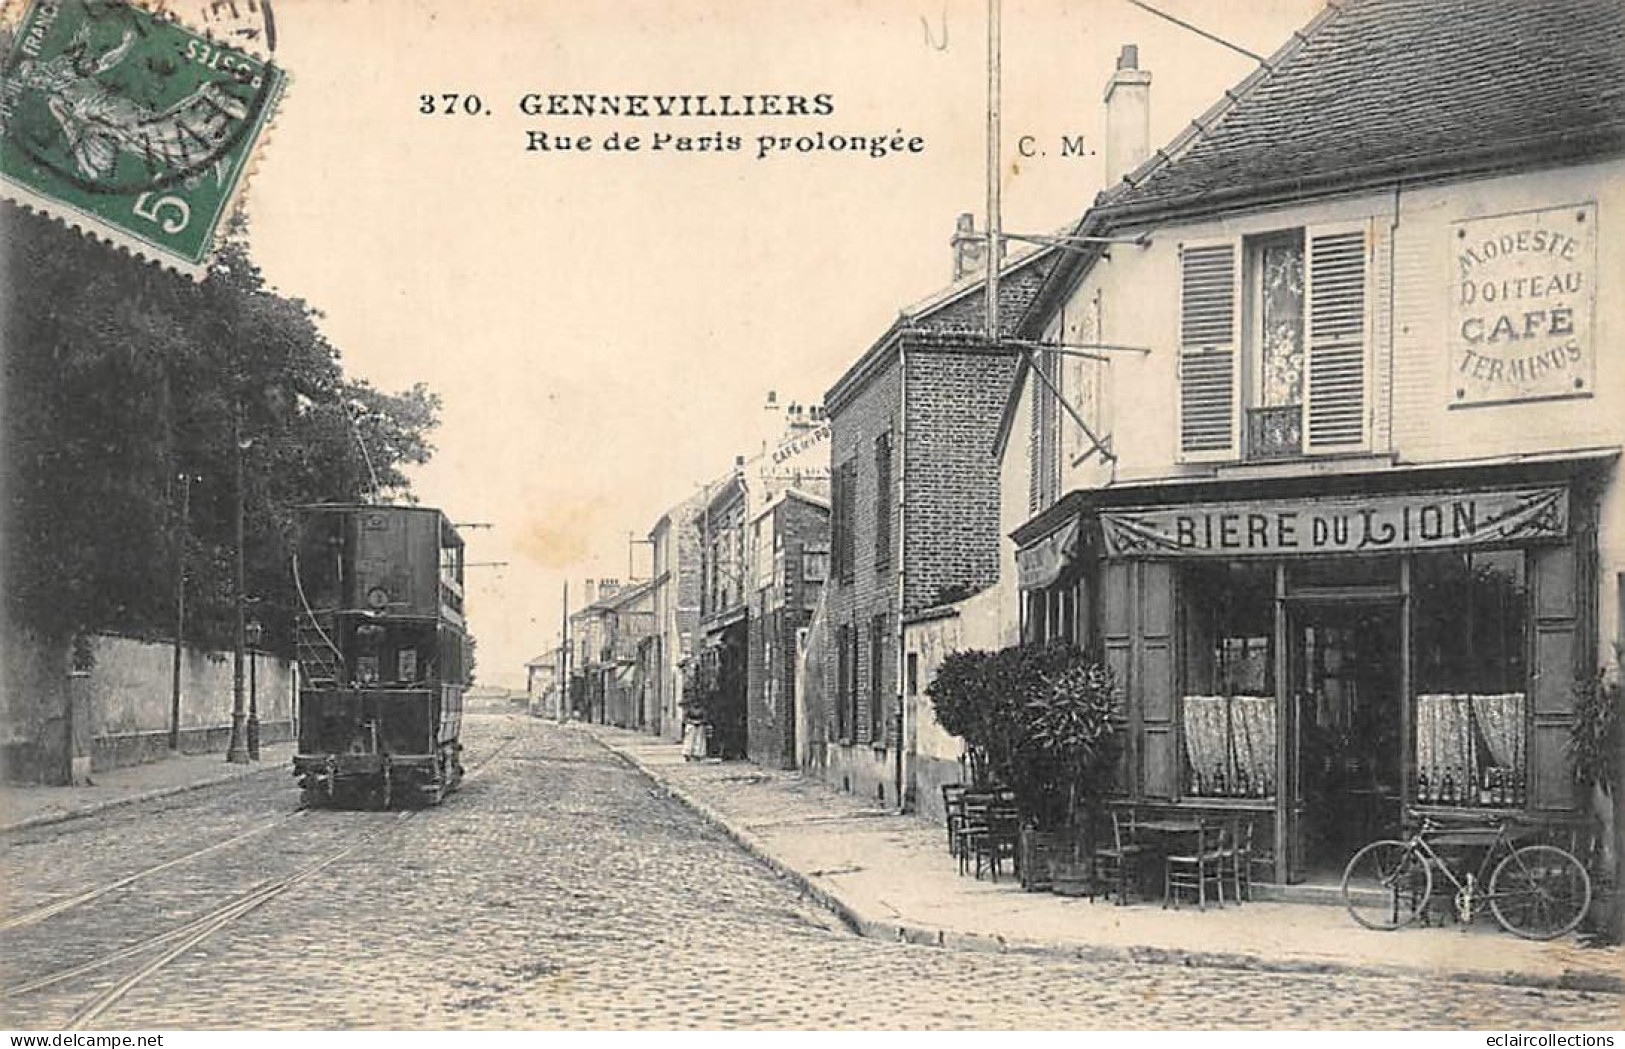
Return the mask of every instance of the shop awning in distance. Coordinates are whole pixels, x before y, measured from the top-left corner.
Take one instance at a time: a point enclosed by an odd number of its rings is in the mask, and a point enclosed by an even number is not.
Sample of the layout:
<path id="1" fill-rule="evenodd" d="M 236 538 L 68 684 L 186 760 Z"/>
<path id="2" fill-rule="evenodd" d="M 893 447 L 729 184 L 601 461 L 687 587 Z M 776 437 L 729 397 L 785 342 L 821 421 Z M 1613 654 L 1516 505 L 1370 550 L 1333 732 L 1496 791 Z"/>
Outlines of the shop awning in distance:
<path id="1" fill-rule="evenodd" d="M 1045 588 L 1054 584 L 1077 555 L 1083 534 L 1080 516 L 1073 515 L 1053 531 L 1017 550 L 1017 560 L 1019 587 L 1024 590 Z"/>

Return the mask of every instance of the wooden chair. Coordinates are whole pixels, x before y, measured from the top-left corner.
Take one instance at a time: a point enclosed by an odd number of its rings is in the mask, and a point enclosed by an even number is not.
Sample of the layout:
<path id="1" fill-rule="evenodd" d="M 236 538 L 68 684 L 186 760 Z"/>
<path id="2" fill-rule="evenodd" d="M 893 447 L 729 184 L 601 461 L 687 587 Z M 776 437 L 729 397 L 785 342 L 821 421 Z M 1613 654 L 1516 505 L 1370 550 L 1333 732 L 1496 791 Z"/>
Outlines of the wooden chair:
<path id="1" fill-rule="evenodd" d="M 951 857 L 958 857 L 961 849 L 960 839 L 964 822 L 964 808 L 963 801 L 967 788 L 962 784 L 944 784 L 941 788 L 944 807 L 948 848 Z"/>
<path id="2" fill-rule="evenodd" d="M 1229 835 L 1225 827 L 1219 824 L 1211 824 L 1204 821 L 1198 825 L 1191 850 L 1171 853 L 1165 856 L 1164 908 L 1172 905 L 1177 910 L 1180 890 L 1189 890 L 1194 892 L 1200 910 L 1204 910 L 1208 898 L 1207 887 L 1211 882 L 1216 891 L 1216 902 L 1222 907 L 1224 894 L 1224 852 Z"/>
<path id="3" fill-rule="evenodd" d="M 1096 848 L 1094 855 L 1096 880 L 1107 892 L 1115 894 L 1117 905 L 1124 905 L 1129 884 L 1138 886 L 1141 870 L 1141 863 L 1145 850 L 1138 838 L 1134 810 L 1111 810 L 1112 845 Z"/>
<path id="4" fill-rule="evenodd" d="M 975 874 L 979 880 L 985 863 L 993 881 L 997 881 L 1003 862 L 1008 859 L 1014 869 L 1017 863 L 1020 832 L 1020 817 L 1015 805 L 996 797 L 989 810 L 987 832 L 980 837 L 976 853 Z"/>
<path id="5" fill-rule="evenodd" d="M 1254 828 L 1254 821 L 1250 819 L 1235 819 L 1229 824 L 1227 840 L 1221 850 L 1221 878 L 1228 880 L 1231 886 L 1231 895 L 1237 903 L 1251 900 Z"/>
<path id="6" fill-rule="evenodd" d="M 966 791 L 962 797 L 962 819 L 958 836 L 959 847 L 958 856 L 960 874 L 968 873 L 975 861 L 979 873 L 980 863 L 986 839 L 990 832 L 990 822 L 994 796 L 989 792 Z"/>

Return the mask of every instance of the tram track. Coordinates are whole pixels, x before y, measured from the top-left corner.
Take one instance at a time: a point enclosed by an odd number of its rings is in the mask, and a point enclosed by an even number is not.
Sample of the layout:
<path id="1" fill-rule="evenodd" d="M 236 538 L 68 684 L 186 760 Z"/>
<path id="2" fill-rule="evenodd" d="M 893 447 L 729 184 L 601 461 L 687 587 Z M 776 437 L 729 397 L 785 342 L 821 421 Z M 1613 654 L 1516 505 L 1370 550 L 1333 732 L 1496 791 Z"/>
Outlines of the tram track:
<path id="1" fill-rule="evenodd" d="M 64 899 L 40 906 L 0 921 L 0 932 L 33 924 L 92 902 L 108 894 L 147 878 L 246 841 L 306 815 L 309 809 L 299 808 L 232 837 L 143 869 L 114 881 L 89 889 Z"/>
<path id="2" fill-rule="evenodd" d="M 417 816 L 438 808 L 414 809 L 394 813 L 394 819 L 290 872 L 253 885 L 178 926 L 98 956 L 85 962 L 0 989 L 0 1000 L 13 1001 L 82 978 L 133 958 L 147 958 L 137 969 L 77 1009 L 64 1027 L 75 1031 L 95 1022 L 141 983 L 219 931 L 355 853 L 390 837 Z M 36 924 L 86 905 L 123 888 L 206 855 L 218 853 L 306 816 L 312 809 L 300 808 L 242 833 L 48 905 L 15 916 L 0 925 L 0 931 Z M 519 739 L 517 734 L 502 737 L 498 745 L 463 777 L 464 786 L 478 778 Z"/>

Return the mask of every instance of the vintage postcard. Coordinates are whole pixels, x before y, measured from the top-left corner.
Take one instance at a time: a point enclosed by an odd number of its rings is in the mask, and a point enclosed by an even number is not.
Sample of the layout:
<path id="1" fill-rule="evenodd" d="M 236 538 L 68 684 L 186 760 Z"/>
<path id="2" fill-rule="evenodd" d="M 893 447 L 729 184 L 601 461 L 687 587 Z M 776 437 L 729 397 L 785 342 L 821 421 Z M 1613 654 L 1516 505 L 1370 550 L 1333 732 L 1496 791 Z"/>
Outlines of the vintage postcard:
<path id="1" fill-rule="evenodd" d="M 1625 8 L 1618 0 L 832 0 L 606 0 L 0 0 L 0 345 L 4 346 L 0 686 L 0 1027 L 63 1044 L 110 1031 L 151 1046 L 252 1032 L 595 1031 L 1099 1031 L 1130 1041 L 1181 1031 L 1424 1030 L 1499 1046 L 1610 1046 L 1625 1022 L 1620 883 L 1625 526 Z"/>

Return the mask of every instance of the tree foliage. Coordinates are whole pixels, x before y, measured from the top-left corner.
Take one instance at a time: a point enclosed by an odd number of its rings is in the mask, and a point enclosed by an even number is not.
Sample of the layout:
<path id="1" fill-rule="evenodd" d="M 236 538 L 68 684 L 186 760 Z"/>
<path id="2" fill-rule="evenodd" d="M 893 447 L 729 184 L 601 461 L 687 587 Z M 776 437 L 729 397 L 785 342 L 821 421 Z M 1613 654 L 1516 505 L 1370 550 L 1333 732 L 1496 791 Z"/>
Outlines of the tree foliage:
<path id="1" fill-rule="evenodd" d="M 1107 791 L 1121 747 L 1116 686 L 1108 667 L 1090 662 L 1068 644 L 1013 646 L 996 652 L 968 651 L 948 655 L 928 689 L 939 724 L 965 742 L 974 780 L 981 785 L 998 782 L 1014 789 L 1024 816 L 1041 827 L 1052 828 L 1074 823 L 1079 805 L 1091 805 Z"/>
<path id="2" fill-rule="evenodd" d="M 1598 787 L 1611 796 L 1620 787 L 1623 721 L 1621 688 L 1618 680 L 1602 671 L 1578 682 L 1575 691 L 1575 717 L 1570 731 L 1569 748 L 1576 776 L 1583 785 Z"/>
<path id="3" fill-rule="evenodd" d="M 240 452 L 246 527 L 244 550 L 249 610 L 264 626 L 267 649 L 290 650 L 294 605 L 289 569 L 294 507 L 303 503 L 356 501 L 411 498 L 403 467 L 427 461 L 440 401 L 422 385 L 392 395 L 345 376 L 339 354 L 318 328 L 319 315 L 305 302 L 270 291 L 240 241 L 225 246 L 203 281 L 189 281 L 10 205 L 0 205 L 6 299 L 0 322 L 4 358 L 6 499 L 5 594 L 8 617 L 45 637 L 64 639 L 95 630 L 158 638 L 174 635 L 179 565 L 186 563 L 187 640 L 224 648 L 234 638 L 235 513 Z"/>

